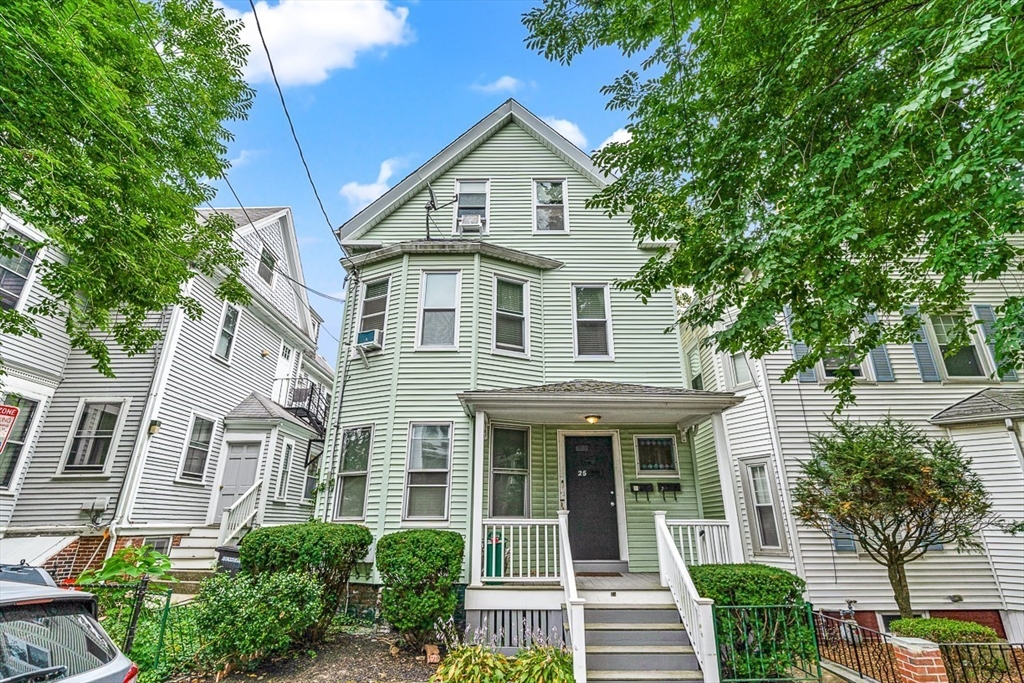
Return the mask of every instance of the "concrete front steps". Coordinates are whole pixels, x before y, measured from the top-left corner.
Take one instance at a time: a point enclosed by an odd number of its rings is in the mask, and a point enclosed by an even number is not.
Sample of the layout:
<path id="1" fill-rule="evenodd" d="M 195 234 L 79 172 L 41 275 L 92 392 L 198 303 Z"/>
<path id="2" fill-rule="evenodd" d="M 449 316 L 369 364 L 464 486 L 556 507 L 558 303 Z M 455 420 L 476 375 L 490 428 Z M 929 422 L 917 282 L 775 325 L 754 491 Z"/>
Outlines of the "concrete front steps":
<path id="1" fill-rule="evenodd" d="M 587 603 L 584 614 L 586 638 L 587 679 L 596 683 L 604 681 L 619 683 L 690 683 L 704 680 L 692 647 L 674 604 L 665 604 L 662 599 L 652 604 L 615 602 L 611 603 Z"/>

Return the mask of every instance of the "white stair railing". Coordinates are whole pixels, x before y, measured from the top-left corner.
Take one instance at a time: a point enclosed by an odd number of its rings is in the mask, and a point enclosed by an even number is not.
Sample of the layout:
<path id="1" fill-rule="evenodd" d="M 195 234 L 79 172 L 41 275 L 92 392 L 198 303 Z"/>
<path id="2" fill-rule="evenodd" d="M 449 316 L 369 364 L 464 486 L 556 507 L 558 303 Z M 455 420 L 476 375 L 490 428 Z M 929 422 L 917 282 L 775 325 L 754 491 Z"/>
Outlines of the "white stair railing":
<path id="1" fill-rule="evenodd" d="M 666 520 L 666 524 L 685 563 L 689 566 L 712 564 L 728 564 L 732 562 L 729 540 L 729 522 L 722 520 Z"/>
<path id="2" fill-rule="evenodd" d="M 713 600 L 700 597 L 691 578 L 666 522 L 666 512 L 654 512 L 660 576 L 662 585 L 669 588 L 689 637 L 706 683 L 720 683 L 720 676 L 714 627 Z"/>
<path id="3" fill-rule="evenodd" d="M 242 529 L 249 525 L 256 516 L 258 511 L 258 502 L 263 480 L 258 480 L 247 490 L 227 509 L 223 512 L 218 539 L 218 545 L 225 545 L 236 537 Z"/>
<path id="4" fill-rule="evenodd" d="M 585 631 L 584 612 L 585 600 L 578 595 L 569 540 L 568 521 L 568 511 L 561 509 L 558 513 L 558 526 L 561 551 L 560 556 L 562 581 L 566 610 L 569 622 L 570 647 L 573 655 L 573 672 L 576 683 L 586 683 L 587 677 Z"/>
<path id="5" fill-rule="evenodd" d="M 499 519 L 491 518 L 483 521 L 483 542 L 482 554 L 483 580 L 507 583 L 557 583 L 561 576 L 558 519 Z"/>

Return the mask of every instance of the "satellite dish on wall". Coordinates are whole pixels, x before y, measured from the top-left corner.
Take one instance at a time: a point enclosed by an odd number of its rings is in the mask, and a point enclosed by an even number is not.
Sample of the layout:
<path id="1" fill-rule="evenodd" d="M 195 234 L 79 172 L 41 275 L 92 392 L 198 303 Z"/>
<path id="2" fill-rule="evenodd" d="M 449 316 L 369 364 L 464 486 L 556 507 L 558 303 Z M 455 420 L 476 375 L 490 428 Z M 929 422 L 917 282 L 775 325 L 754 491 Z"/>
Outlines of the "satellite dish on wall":
<path id="1" fill-rule="evenodd" d="M 436 211 L 442 208 L 449 206 L 459 198 L 456 194 L 452 200 L 442 205 L 438 205 L 436 195 L 428 181 L 427 188 L 429 196 L 428 202 L 425 206 L 426 222 L 425 221 L 426 233 L 426 238 L 431 240 L 430 230 L 431 216 L 431 212 Z"/>
<path id="2" fill-rule="evenodd" d="M 425 208 L 429 211 L 437 210 L 438 206 L 436 196 L 429 182 L 428 181 L 427 186 L 429 197 L 429 201 Z"/>

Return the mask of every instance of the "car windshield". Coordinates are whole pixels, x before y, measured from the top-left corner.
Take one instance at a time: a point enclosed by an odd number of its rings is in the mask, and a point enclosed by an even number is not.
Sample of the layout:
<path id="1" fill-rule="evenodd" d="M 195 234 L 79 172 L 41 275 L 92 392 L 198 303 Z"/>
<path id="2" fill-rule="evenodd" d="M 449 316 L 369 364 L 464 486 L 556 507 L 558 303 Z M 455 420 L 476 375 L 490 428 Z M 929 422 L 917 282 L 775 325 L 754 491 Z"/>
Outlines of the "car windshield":
<path id="1" fill-rule="evenodd" d="M 8 605 L 0 607 L 0 683 L 33 680 L 56 680 L 81 674 L 109 663 L 117 656 L 117 650 L 91 614 L 86 603 L 78 601 L 50 602 L 32 604 Z"/>

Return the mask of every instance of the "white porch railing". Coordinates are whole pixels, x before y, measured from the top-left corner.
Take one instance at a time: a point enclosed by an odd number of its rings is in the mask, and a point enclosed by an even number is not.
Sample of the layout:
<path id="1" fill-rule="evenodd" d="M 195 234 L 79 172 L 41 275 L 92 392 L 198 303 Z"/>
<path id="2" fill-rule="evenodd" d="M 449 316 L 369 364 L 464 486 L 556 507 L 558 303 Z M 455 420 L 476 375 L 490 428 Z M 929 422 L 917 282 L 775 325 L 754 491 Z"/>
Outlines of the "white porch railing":
<path id="1" fill-rule="evenodd" d="M 570 648 L 573 656 L 573 672 L 576 683 L 586 683 L 587 677 L 584 612 L 585 600 L 578 595 L 569 539 L 568 524 L 568 511 L 561 509 L 558 513 L 558 530 L 561 547 L 560 557 L 562 581 L 564 591 L 565 607 L 569 623 Z"/>
<path id="2" fill-rule="evenodd" d="M 259 495 L 263 482 L 262 480 L 258 480 L 227 509 L 223 512 L 218 539 L 218 545 L 225 545 L 234 539 L 242 529 L 249 525 L 257 515 Z"/>
<path id="3" fill-rule="evenodd" d="M 560 547 L 558 519 L 488 519 L 483 522 L 482 581 L 496 581 L 518 583 L 558 583 L 562 574 L 560 566 Z"/>
<path id="4" fill-rule="evenodd" d="M 695 587 L 667 523 L 665 512 L 654 512 L 661 584 L 669 588 L 686 629 L 706 683 L 719 683 L 720 679 L 714 629 L 713 600 L 700 597 Z"/>
<path id="5" fill-rule="evenodd" d="M 686 565 L 690 566 L 710 564 L 728 564 L 732 562 L 729 535 L 729 522 L 716 520 L 666 520 L 667 526 Z"/>

